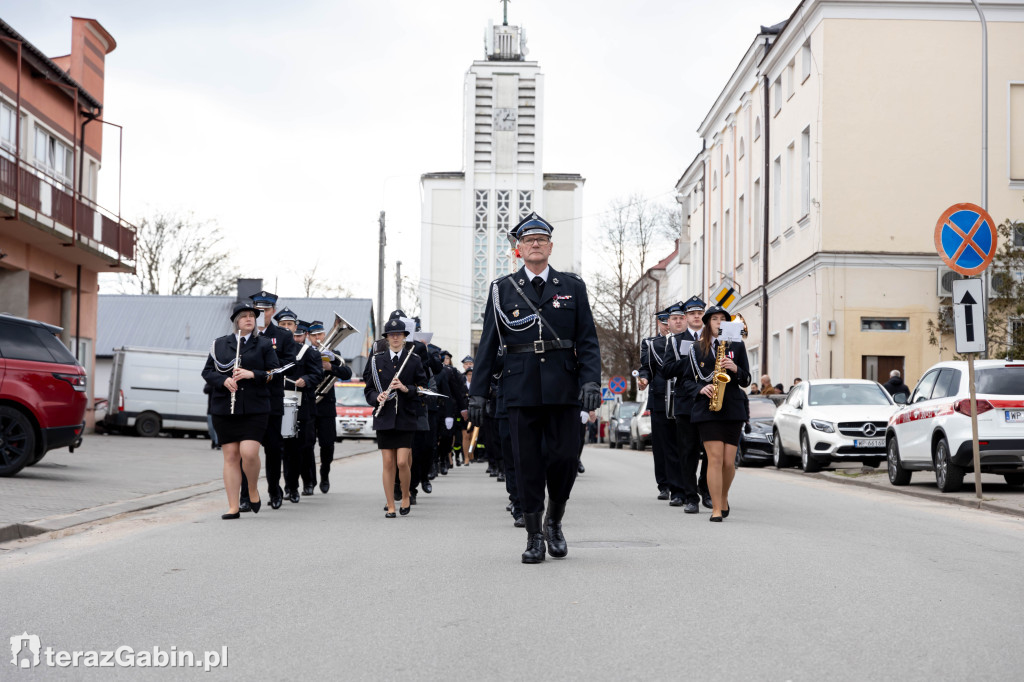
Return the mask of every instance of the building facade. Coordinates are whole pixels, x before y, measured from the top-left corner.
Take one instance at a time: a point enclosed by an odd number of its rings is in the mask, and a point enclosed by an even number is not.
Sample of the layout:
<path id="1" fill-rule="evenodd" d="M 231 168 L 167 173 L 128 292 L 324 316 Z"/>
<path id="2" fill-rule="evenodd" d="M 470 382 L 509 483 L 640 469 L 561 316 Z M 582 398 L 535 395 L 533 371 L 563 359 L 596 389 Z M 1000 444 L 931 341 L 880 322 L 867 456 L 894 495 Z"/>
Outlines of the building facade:
<path id="1" fill-rule="evenodd" d="M 911 384 L 940 357 L 939 348 L 929 343 L 928 322 L 937 318 L 940 298 L 949 296 L 948 273 L 936 253 L 933 238 L 936 220 L 949 205 L 962 202 L 981 203 L 981 26 L 971 3 L 949 1 L 895 2 L 848 2 L 804 0 L 784 24 L 761 29 L 698 130 L 705 147 L 676 185 L 684 214 L 682 236 L 701 263 L 693 266 L 691 287 L 709 294 L 721 281 L 734 281 L 740 296 L 729 308 L 747 321 L 751 371 L 790 386 L 794 378 L 853 377 L 885 380 L 891 369 L 900 369 Z M 988 209 L 998 223 L 1024 213 L 1024 2 L 987 2 L 989 84 Z"/>
<path id="2" fill-rule="evenodd" d="M 507 238 L 508 230 L 534 210 L 555 226 L 552 266 L 563 271 L 580 272 L 582 254 L 582 191 L 584 180 L 579 174 L 543 173 L 544 78 L 537 61 L 527 61 L 526 36 L 521 26 L 489 26 L 485 38 L 485 59 L 474 61 L 465 76 L 463 111 L 463 171 L 427 173 L 421 176 L 422 215 L 420 300 L 423 328 L 434 333 L 434 342 L 459 357 L 474 353 L 479 339 L 488 287 L 491 280 L 521 267 Z"/>
<path id="3" fill-rule="evenodd" d="M 96 20 L 73 17 L 71 53 L 50 59 L 4 22 L 0 20 L 0 218 L 0 311 L 53 324 L 64 328 L 63 339 L 90 375 L 89 396 L 93 396 L 99 272 L 133 272 L 135 228 L 116 215 L 96 205 L 103 133 L 103 102 L 106 56 L 116 48 L 115 40 Z M 86 419 L 92 425 L 91 408 Z"/>

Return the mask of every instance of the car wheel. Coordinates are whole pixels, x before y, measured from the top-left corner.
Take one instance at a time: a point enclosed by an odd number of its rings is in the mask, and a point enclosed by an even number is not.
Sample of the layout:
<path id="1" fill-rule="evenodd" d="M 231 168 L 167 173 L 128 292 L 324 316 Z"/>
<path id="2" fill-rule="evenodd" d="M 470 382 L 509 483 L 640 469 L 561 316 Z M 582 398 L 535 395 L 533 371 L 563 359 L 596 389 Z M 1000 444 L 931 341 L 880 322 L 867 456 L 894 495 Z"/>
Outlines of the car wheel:
<path id="1" fill-rule="evenodd" d="M 806 432 L 801 432 L 800 437 L 801 465 L 802 470 L 806 473 L 812 473 L 820 471 L 821 465 L 811 454 L 809 439 Z"/>
<path id="2" fill-rule="evenodd" d="M 617 438 L 613 435 L 609 435 L 608 441 L 608 445 L 610 449 L 615 449 L 616 447 Z"/>
<path id="3" fill-rule="evenodd" d="M 20 411 L 10 407 L 0 407 L 0 476 L 13 476 L 35 460 L 35 453 L 36 441 L 35 432 L 29 419 Z"/>
<path id="4" fill-rule="evenodd" d="M 887 466 L 888 476 L 891 484 L 895 486 L 905 486 L 909 484 L 913 473 L 903 468 L 901 463 L 897 438 L 894 435 L 889 441 L 887 447 Z"/>
<path id="5" fill-rule="evenodd" d="M 1007 484 L 1013 486 L 1024 486 L 1024 473 L 1013 473 L 1011 474 L 1004 474 L 1004 478 Z"/>
<path id="6" fill-rule="evenodd" d="M 645 451 L 647 445 L 645 441 L 641 438 L 639 438 L 638 441 L 638 451 Z"/>
<path id="7" fill-rule="evenodd" d="M 773 461 L 775 466 L 780 469 L 792 466 L 794 465 L 790 456 L 785 454 L 778 431 L 774 429 L 773 438 Z"/>
<path id="8" fill-rule="evenodd" d="M 948 442 L 944 436 L 937 442 L 935 453 L 935 475 L 938 488 L 944 493 L 955 492 L 961 489 L 965 472 L 964 468 L 956 465 L 950 461 L 951 457 Z"/>
<path id="9" fill-rule="evenodd" d="M 630 449 L 634 451 L 638 449 L 637 442 L 631 436 L 630 439 Z"/>
<path id="10" fill-rule="evenodd" d="M 158 415 L 148 412 L 138 416 L 135 423 L 135 430 L 137 435 L 141 437 L 153 437 L 157 436 L 160 430 L 160 421 Z"/>

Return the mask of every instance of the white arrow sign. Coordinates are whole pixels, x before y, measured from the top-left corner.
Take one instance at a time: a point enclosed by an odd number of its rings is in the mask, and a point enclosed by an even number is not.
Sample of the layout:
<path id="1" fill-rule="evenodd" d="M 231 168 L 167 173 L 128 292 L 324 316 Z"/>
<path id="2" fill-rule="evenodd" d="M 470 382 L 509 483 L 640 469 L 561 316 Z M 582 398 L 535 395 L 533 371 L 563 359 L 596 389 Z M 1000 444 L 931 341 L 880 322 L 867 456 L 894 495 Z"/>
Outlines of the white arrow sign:
<path id="1" fill-rule="evenodd" d="M 986 338 L 983 301 L 984 297 L 983 280 L 976 278 L 953 280 L 953 294 L 952 298 L 954 317 L 955 345 L 957 353 L 980 353 L 986 350 Z"/>

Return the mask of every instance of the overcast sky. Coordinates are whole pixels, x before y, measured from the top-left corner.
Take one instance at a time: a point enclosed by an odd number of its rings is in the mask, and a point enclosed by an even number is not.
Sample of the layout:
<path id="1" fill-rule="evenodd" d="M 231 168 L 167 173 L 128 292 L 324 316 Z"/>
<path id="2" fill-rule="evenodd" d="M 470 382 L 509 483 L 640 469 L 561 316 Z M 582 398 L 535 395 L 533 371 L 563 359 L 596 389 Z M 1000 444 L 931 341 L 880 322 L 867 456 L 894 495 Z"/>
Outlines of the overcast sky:
<path id="1" fill-rule="evenodd" d="M 4 0 L 0 16 L 44 52 L 53 57 L 70 51 L 71 15 L 98 19 L 119 44 L 106 61 L 105 118 L 124 125 L 123 214 L 132 221 L 157 211 L 178 211 L 217 221 L 230 238 L 242 275 L 262 278 L 283 297 L 301 295 L 302 275 L 316 265 L 325 282 L 345 284 L 356 296 L 376 297 L 377 217 L 382 208 L 389 219 L 385 302 L 394 301 L 394 260 L 403 260 L 403 274 L 418 279 L 420 235 L 419 175 L 424 172 L 461 169 L 462 83 L 472 60 L 481 58 L 487 20 L 502 20 L 499 0 L 390 1 L 264 0 Z M 695 132 L 760 27 L 787 19 L 798 0 L 629 0 L 511 0 L 508 20 L 526 28 L 530 60 L 537 60 L 546 78 L 544 172 L 580 172 L 587 180 L 584 191 L 584 240 L 599 238 L 601 214 L 612 199 L 636 192 L 670 203 L 675 182 L 701 147 Z M 100 203 L 116 207 L 117 138 L 106 136 Z M 590 254 L 584 256 L 584 275 L 599 266 Z"/>

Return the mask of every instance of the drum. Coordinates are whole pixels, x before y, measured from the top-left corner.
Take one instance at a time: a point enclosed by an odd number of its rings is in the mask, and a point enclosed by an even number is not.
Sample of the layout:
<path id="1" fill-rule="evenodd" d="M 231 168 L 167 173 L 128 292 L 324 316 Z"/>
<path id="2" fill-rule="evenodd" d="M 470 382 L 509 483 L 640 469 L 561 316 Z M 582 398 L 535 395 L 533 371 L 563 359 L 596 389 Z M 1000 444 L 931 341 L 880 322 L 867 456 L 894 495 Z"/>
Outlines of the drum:
<path id="1" fill-rule="evenodd" d="M 298 433 L 299 400 L 286 395 L 283 402 L 283 408 L 284 410 L 282 419 L 281 434 L 283 438 L 293 438 L 297 437 Z"/>

